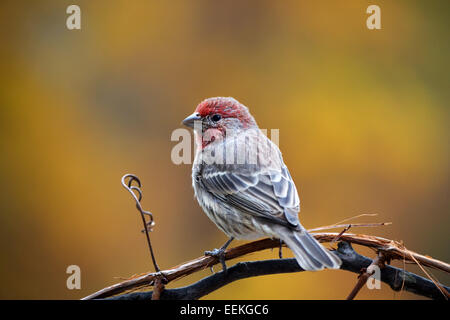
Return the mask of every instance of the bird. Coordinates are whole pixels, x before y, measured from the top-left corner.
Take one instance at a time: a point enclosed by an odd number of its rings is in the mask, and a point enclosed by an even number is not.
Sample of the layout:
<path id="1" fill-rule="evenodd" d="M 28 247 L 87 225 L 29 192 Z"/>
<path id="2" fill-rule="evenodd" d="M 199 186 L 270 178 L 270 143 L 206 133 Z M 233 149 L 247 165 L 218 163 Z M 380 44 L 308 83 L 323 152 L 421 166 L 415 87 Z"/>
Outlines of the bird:
<path id="1" fill-rule="evenodd" d="M 337 255 L 323 247 L 301 224 L 298 217 L 300 209 L 300 199 L 294 182 L 277 145 L 270 140 L 259 128 L 254 118 L 247 107 L 232 97 L 212 97 L 204 100 L 198 104 L 194 112 L 183 120 L 182 124 L 193 129 L 196 149 L 192 169 L 192 183 L 195 197 L 205 214 L 230 238 L 221 248 L 208 251 L 204 254 L 217 257 L 226 272 L 225 255 L 226 249 L 234 239 L 251 240 L 266 237 L 278 239 L 291 249 L 299 266 L 304 270 L 340 269 L 341 261 Z"/>

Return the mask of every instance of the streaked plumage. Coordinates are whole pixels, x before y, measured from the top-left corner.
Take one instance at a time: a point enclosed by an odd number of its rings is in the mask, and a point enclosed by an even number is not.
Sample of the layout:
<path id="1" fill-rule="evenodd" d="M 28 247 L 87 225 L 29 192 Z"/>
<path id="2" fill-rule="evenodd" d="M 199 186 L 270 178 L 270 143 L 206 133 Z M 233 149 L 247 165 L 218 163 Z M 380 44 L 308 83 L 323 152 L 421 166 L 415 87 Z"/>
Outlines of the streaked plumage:
<path id="1" fill-rule="evenodd" d="M 300 266 L 306 270 L 319 270 L 324 268 L 340 268 L 340 259 L 321 246 L 301 225 L 298 218 L 300 203 L 297 190 L 288 169 L 284 163 L 279 149 L 260 130 L 247 108 L 232 98 L 211 98 L 202 102 L 197 108 L 195 114 L 200 124 L 195 132 L 198 147 L 192 171 L 193 186 L 197 200 L 210 219 L 227 235 L 239 239 L 255 239 L 267 236 L 282 239 L 293 252 Z M 210 120 L 219 118 L 216 114 L 220 115 L 220 120 L 216 121 Z M 210 139 L 209 135 L 212 131 L 214 138 Z"/>

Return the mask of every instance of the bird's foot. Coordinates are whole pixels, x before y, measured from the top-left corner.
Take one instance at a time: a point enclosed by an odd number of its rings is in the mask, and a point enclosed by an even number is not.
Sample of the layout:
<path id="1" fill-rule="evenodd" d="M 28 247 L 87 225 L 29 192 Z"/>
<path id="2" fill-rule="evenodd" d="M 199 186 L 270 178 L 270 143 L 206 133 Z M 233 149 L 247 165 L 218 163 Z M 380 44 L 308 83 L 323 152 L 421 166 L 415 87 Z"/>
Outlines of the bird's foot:
<path id="1" fill-rule="evenodd" d="M 223 271 L 225 272 L 227 271 L 227 267 L 225 261 L 225 253 L 226 249 L 224 248 L 217 249 L 217 248 L 210 251 L 206 251 L 204 252 L 205 256 L 211 256 L 217 258 L 222 265 Z"/>

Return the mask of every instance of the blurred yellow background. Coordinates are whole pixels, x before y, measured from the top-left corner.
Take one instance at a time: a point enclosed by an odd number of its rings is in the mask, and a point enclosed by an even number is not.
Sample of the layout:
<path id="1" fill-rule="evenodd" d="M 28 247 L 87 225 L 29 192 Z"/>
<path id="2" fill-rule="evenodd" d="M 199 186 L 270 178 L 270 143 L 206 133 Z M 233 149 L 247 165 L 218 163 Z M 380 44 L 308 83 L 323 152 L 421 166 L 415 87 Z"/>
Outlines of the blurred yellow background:
<path id="1" fill-rule="evenodd" d="M 135 172 L 143 181 L 143 207 L 155 214 L 156 226 L 151 236 L 160 267 L 167 268 L 202 255 L 203 251 L 220 246 L 227 238 L 207 218 L 194 200 L 189 165 L 175 166 L 171 161 L 171 133 L 202 99 L 213 96 L 232 96 L 248 106 L 261 128 L 280 129 L 280 148 L 299 190 L 302 203 L 301 222 L 308 228 L 326 225 L 363 213 L 379 214 L 359 221 L 393 221 L 393 226 L 352 230 L 404 241 L 408 248 L 446 261 L 450 260 L 448 229 L 449 223 L 449 80 L 448 1 L 201 1 L 2 1 L 0 13 L 2 45 L 0 51 L 0 166 L 2 181 L 0 197 L 1 299 L 77 299 L 134 274 L 152 270 L 141 222 L 130 195 L 119 185 L 122 174 Z M 208 295 L 206 299 L 344 299 L 356 283 L 356 274 L 340 271 L 264 276 L 236 282 Z M 381 290 L 362 289 L 357 299 L 406 299 L 418 296 L 393 292 L 384 284 Z M 380 5 L 382 30 L 366 29 L 366 9 L 370 3 Z M 81 9 L 81 30 L 66 29 L 66 6 L 76 3 Z M 81 290 L 66 289 L 66 266 L 74 264 L 81 266 Z M 209 269 L 170 284 L 169 288 L 189 284 L 211 273 Z M 247 256 L 243 260 L 277 258 L 277 250 Z M 434 270 L 433 275 L 448 285 L 450 278 Z M 408 264 L 406 269 L 420 273 L 419 269 Z M 372 252 L 358 248 L 359 252 L 374 256 Z"/>

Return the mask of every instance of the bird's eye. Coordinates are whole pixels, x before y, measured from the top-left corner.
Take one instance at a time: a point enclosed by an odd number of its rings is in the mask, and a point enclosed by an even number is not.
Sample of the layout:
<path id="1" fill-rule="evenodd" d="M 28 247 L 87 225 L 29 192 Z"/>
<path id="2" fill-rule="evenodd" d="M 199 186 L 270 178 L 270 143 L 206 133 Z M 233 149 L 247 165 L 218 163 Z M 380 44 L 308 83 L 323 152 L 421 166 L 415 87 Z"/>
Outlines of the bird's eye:
<path id="1" fill-rule="evenodd" d="M 211 117 L 212 121 L 217 122 L 221 120 L 221 118 L 222 118 L 220 114 L 215 114 Z"/>

